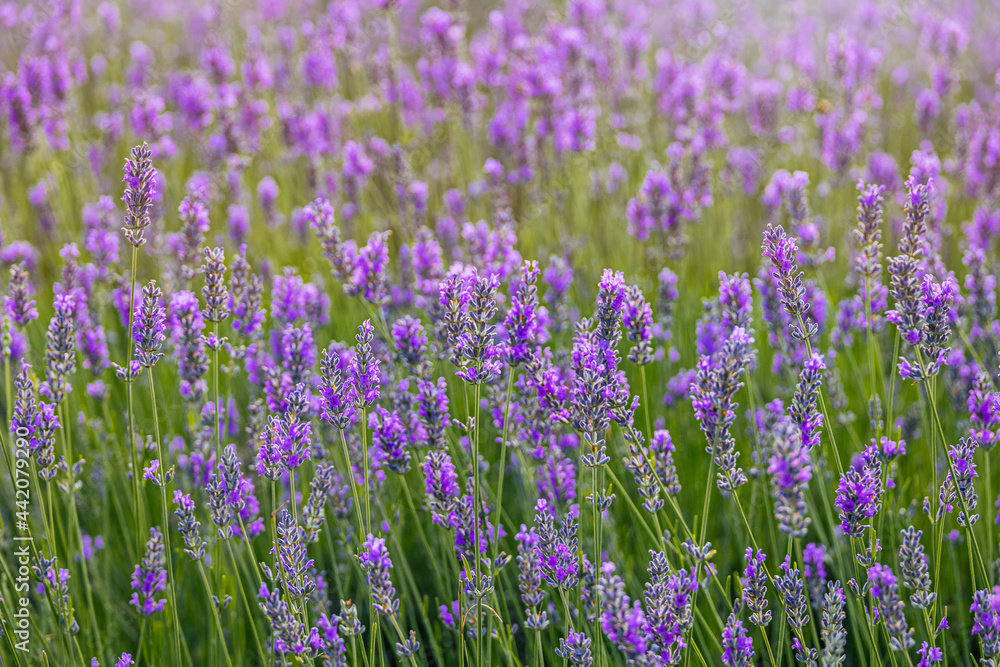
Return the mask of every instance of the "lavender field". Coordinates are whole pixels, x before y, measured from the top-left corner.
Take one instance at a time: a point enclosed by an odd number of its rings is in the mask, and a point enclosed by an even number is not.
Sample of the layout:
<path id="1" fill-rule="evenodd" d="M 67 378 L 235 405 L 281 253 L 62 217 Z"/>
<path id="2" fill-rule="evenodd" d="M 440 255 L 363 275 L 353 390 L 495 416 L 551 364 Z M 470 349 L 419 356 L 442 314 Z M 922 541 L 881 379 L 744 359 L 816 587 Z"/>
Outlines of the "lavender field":
<path id="1" fill-rule="evenodd" d="M 411 0 L 0 0 L 0 348 L 3 368 L 0 496 L 0 666 L 512 667 L 1000 666 L 1000 479 L 993 483 L 991 453 L 1000 438 L 1000 326 L 996 297 L 1000 250 L 1000 8 L 992 1 L 519 0 L 436 4 Z"/>

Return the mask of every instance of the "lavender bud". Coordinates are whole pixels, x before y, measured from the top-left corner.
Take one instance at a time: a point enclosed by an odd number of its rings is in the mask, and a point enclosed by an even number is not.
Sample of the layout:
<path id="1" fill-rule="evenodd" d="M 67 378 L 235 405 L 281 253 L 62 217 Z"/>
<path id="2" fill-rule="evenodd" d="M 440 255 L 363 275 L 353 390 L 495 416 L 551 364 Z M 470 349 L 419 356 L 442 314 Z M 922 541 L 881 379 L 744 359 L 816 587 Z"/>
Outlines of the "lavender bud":
<path id="1" fill-rule="evenodd" d="M 136 566 L 132 576 L 131 587 L 134 591 L 130 600 L 130 604 L 136 607 L 143 616 L 149 616 L 164 609 L 166 598 L 156 599 L 156 594 L 164 591 L 167 583 L 166 561 L 162 533 L 158 527 L 151 527 L 150 532 L 150 538 L 146 544 L 146 551 L 141 563 Z"/>
<path id="2" fill-rule="evenodd" d="M 206 302 L 205 319 L 210 322 L 217 323 L 224 321 L 229 315 L 228 300 L 228 294 L 225 286 L 224 275 L 226 271 L 224 249 L 220 247 L 210 248 L 205 247 L 204 252 L 203 272 L 205 277 L 205 284 L 202 290 L 202 295 Z"/>
<path id="3" fill-rule="evenodd" d="M 173 502 L 178 506 L 173 512 L 178 518 L 178 528 L 185 542 L 185 553 L 195 561 L 204 561 L 206 542 L 201 539 L 199 529 L 200 524 L 195 517 L 195 505 L 189 494 L 183 493 L 180 489 L 175 489 Z"/>
<path id="4" fill-rule="evenodd" d="M 165 312 L 161 302 L 161 292 L 154 279 L 142 288 L 142 299 L 136 319 L 133 334 L 135 344 L 136 358 L 143 367 L 152 368 L 162 356 L 160 350 L 165 339 Z"/>
<path id="5" fill-rule="evenodd" d="M 910 598 L 910 602 L 916 609 L 929 609 L 938 595 L 933 591 L 928 566 L 928 558 L 920 541 L 923 532 L 916 530 L 912 525 L 901 531 L 902 541 L 899 548 L 899 559 L 904 585 L 915 591 Z"/>
<path id="6" fill-rule="evenodd" d="M 123 231 L 128 241 L 137 249 L 145 243 L 145 229 L 151 224 L 150 213 L 153 202 L 155 170 L 152 165 L 151 154 L 148 144 L 144 143 L 132 149 L 130 158 L 126 160 L 123 181 L 127 184 L 122 199 L 125 203 L 126 208 Z"/>
<path id="7" fill-rule="evenodd" d="M 870 591 L 879 617 L 883 622 L 889 637 L 890 648 L 895 651 L 907 651 L 914 643 L 912 637 L 913 629 L 908 627 L 905 617 L 903 602 L 899 599 L 897 579 L 890 567 L 875 562 L 868 571 Z"/>

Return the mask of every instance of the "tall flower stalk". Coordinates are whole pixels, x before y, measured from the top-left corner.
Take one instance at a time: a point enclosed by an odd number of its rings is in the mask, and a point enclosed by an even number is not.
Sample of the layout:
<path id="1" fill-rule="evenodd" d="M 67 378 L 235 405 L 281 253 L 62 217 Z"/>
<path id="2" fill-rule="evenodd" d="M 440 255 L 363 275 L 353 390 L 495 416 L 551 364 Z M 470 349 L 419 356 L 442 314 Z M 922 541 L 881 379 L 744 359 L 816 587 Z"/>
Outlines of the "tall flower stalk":
<path id="1" fill-rule="evenodd" d="M 137 555 L 142 552 L 142 540 L 144 520 L 144 510 L 141 500 L 132 383 L 139 371 L 134 366 L 135 289 L 138 249 L 146 243 L 145 231 L 151 224 L 151 211 L 153 203 L 155 170 L 152 164 L 152 154 L 146 142 L 132 149 L 130 158 L 125 161 L 124 172 L 125 191 L 122 199 L 126 206 L 123 230 L 125 237 L 132 246 L 130 280 L 129 315 L 127 337 L 128 352 L 126 366 L 118 372 L 126 384 L 129 440 L 128 445 L 131 457 L 133 489 L 134 531 Z"/>

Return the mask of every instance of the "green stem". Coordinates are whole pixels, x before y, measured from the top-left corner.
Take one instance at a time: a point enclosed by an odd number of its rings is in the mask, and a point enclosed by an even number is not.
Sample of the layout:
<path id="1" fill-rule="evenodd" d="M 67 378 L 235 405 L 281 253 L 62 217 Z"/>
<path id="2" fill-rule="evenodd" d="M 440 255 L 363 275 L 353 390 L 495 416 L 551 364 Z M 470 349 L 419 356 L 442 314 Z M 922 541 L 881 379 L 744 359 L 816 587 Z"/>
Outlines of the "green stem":
<path id="1" fill-rule="evenodd" d="M 133 381 L 126 379 L 126 384 L 129 440 L 128 445 L 131 458 L 132 470 L 132 478 L 135 527 L 136 561 L 140 558 L 143 551 L 143 514 L 140 502 L 140 485 L 139 478 L 140 472 L 135 434 L 133 392 L 132 387 Z M 127 362 L 125 369 L 127 377 L 130 372 L 134 353 L 133 333 L 135 310 L 135 284 L 137 260 L 137 247 L 133 245 L 130 278 L 131 282 L 130 295 L 129 323 L 127 333 L 127 345 L 128 349 Z"/>
<path id="2" fill-rule="evenodd" d="M 173 563 L 174 554 L 171 545 L 169 513 L 166 487 L 165 483 L 159 485 L 161 500 L 163 528 L 169 582 L 168 595 L 172 618 L 174 647 L 175 654 L 178 661 L 182 660 L 180 623 L 177 608 L 177 583 L 174 572 Z M 163 456 L 153 371 L 152 367 L 147 369 L 153 418 L 155 441 L 157 456 L 160 462 L 160 479 L 164 480 L 170 466 Z"/>
<path id="3" fill-rule="evenodd" d="M 209 604 L 212 611 L 214 622 L 223 651 L 226 664 L 230 667 L 232 667 L 232 663 L 226 643 L 218 610 L 212 596 L 212 590 L 202 562 L 199 560 L 198 565 L 199 572 L 209 599 Z"/>

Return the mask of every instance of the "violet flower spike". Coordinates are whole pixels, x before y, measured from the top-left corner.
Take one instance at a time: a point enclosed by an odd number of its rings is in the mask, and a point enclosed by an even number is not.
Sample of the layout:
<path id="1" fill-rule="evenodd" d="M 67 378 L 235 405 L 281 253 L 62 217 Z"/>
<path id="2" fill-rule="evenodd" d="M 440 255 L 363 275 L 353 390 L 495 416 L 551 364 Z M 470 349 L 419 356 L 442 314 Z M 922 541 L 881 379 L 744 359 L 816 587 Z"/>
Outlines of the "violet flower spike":
<path id="1" fill-rule="evenodd" d="M 748 635 L 741 621 L 737 620 L 735 613 L 730 613 L 722 635 L 722 643 L 723 647 L 722 662 L 726 667 L 749 667 L 754 664 L 753 659 L 755 655 L 752 639 Z"/>
<path id="2" fill-rule="evenodd" d="M 377 538 L 369 534 L 362 546 L 362 553 L 358 556 L 361 569 L 365 574 L 376 613 L 386 617 L 392 617 L 398 614 L 400 604 L 390 578 L 390 572 L 393 565 L 383 538 Z"/>
<path id="3" fill-rule="evenodd" d="M 123 230 L 128 241 L 137 249 L 145 243 L 145 231 L 151 223 L 150 212 L 153 203 L 155 170 L 152 165 L 151 152 L 148 145 L 144 143 L 132 149 L 130 158 L 126 160 L 123 180 L 126 184 L 125 192 L 122 198 L 126 208 Z"/>
<path id="4" fill-rule="evenodd" d="M 150 532 L 150 538 L 146 544 L 146 552 L 140 564 L 136 565 L 133 573 L 131 586 L 134 591 L 131 599 L 130 604 L 136 607 L 143 616 L 150 616 L 158 612 L 163 611 L 166 599 L 162 598 L 157 599 L 156 595 L 166 590 L 167 580 L 166 564 L 162 533 L 158 527 L 151 527 Z"/>
<path id="5" fill-rule="evenodd" d="M 206 304 L 204 316 L 207 321 L 217 324 L 227 319 L 229 315 L 228 300 L 228 294 L 225 286 L 224 277 L 226 270 L 224 249 L 220 247 L 210 248 L 205 247 L 204 252 L 203 272 L 205 277 L 205 284 L 202 290 L 202 294 Z"/>
<path id="6" fill-rule="evenodd" d="M 782 226 L 769 224 L 764 233 L 763 254 L 771 263 L 771 274 L 777 283 L 781 297 L 782 306 L 793 320 L 790 330 L 793 337 L 800 340 L 807 340 L 818 333 L 819 328 L 816 322 L 809 317 L 809 306 L 805 299 L 805 289 L 802 283 L 803 272 L 799 271 L 796 262 L 797 245 L 795 239 L 787 235 Z"/>
<path id="7" fill-rule="evenodd" d="M 152 368 L 163 355 L 160 351 L 165 337 L 165 312 L 161 300 L 162 294 L 154 279 L 142 288 L 142 299 L 139 305 L 133 335 L 136 353 L 136 360 L 145 368 Z"/>
<path id="8" fill-rule="evenodd" d="M 912 638 L 913 629 L 908 626 L 905 618 L 903 602 L 899 599 L 897 579 L 891 568 L 880 563 L 874 563 L 868 571 L 870 591 L 879 617 L 885 625 L 889 638 L 890 648 L 895 651 L 906 651 L 915 644 Z"/>

